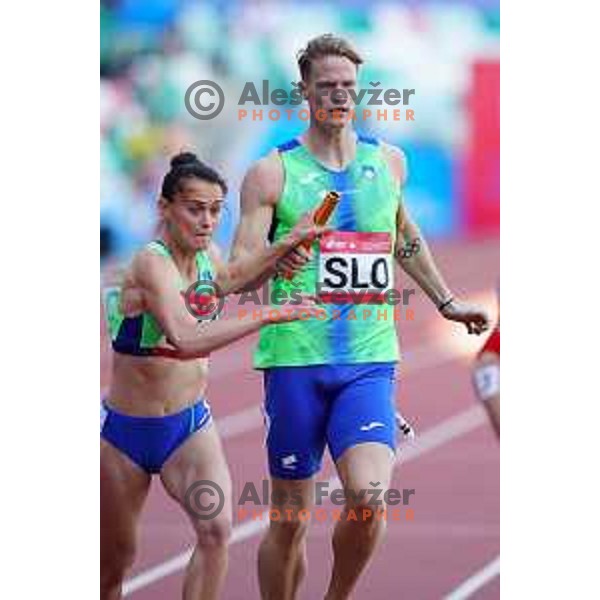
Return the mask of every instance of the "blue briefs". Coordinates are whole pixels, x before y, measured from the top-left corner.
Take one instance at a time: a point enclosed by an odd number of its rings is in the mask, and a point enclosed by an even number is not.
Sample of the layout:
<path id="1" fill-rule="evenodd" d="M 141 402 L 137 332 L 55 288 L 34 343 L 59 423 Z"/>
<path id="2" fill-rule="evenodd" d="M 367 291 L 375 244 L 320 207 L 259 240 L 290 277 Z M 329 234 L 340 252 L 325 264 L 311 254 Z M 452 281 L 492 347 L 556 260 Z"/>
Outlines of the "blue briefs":
<path id="1" fill-rule="evenodd" d="M 195 432 L 207 426 L 211 421 L 211 413 L 209 405 L 205 400 L 201 399 L 195 404 L 177 413 L 159 417 L 144 417 L 128 415 L 116 411 L 108 406 L 103 402 L 101 410 L 101 437 L 110 443 L 127 456 L 142 469 L 150 474 L 159 473 L 169 456 L 179 447 Z"/>

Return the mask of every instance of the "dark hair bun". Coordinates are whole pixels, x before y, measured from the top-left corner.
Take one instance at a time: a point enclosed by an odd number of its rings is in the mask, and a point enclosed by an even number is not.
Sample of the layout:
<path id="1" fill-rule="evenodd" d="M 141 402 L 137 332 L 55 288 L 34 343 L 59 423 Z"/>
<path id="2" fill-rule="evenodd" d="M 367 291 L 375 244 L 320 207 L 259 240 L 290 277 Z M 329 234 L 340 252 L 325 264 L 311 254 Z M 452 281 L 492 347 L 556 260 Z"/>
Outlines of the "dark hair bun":
<path id="1" fill-rule="evenodd" d="M 181 152 L 172 158 L 170 163 L 171 169 L 166 173 L 164 177 L 161 191 L 161 195 L 169 201 L 173 200 L 174 195 L 180 188 L 180 183 L 182 179 L 195 178 L 219 185 L 225 196 L 228 190 L 226 182 L 214 169 L 200 161 L 194 153 L 190 152 Z"/>
<path id="2" fill-rule="evenodd" d="M 170 164 L 172 169 L 178 168 L 187 165 L 198 164 L 199 160 L 195 154 L 191 152 L 182 152 L 172 157 Z"/>

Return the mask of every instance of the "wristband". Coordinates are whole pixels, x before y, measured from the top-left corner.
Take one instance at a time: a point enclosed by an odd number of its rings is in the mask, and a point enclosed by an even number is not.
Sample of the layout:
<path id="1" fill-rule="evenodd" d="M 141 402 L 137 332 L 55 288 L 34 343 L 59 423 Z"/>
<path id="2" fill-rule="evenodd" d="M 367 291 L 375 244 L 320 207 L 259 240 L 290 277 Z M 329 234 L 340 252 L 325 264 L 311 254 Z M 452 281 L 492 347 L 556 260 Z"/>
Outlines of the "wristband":
<path id="1" fill-rule="evenodd" d="M 438 305 L 438 311 L 441 312 L 447 307 L 455 301 L 454 297 L 449 297 L 451 298 Z"/>

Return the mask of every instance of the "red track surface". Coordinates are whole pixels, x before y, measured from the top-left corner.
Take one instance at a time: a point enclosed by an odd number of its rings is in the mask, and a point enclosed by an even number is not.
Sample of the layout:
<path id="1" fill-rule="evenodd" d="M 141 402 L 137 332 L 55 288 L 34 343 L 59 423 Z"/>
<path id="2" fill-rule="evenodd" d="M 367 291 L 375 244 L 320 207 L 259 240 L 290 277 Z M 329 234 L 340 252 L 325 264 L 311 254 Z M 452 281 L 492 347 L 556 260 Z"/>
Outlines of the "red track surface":
<path id="1" fill-rule="evenodd" d="M 499 554 L 499 447 L 487 423 L 483 421 L 464 433 L 447 430 L 450 439 L 395 468 L 393 487 L 416 489 L 409 504 L 414 509 L 414 521 L 389 522 L 386 539 L 359 583 L 355 596 L 383 599 L 404 597 L 413 600 L 438 600 L 453 590 Z M 421 435 L 452 417 L 474 408 L 475 402 L 470 385 L 468 362 L 472 349 L 480 343 L 471 341 L 461 327 L 442 321 L 420 293 L 410 301 L 415 313 L 415 321 L 399 323 L 404 360 L 402 364 L 397 403 Z M 141 522 L 139 553 L 131 578 L 184 552 L 194 540 L 184 514 L 166 495 L 157 479 L 153 485 Z M 250 369 L 253 340 L 241 342 L 213 356 L 209 398 L 217 420 L 258 405 L 262 396 L 260 374 Z M 497 280 L 499 256 L 497 239 L 480 242 L 438 245 L 435 251 L 443 271 L 458 293 L 484 300 L 490 308 L 494 308 L 493 289 Z M 255 424 L 255 418 L 246 432 L 225 437 L 224 444 L 234 483 L 234 498 L 238 498 L 245 481 L 253 481 L 258 489 L 266 474 L 262 427 Z M 229 572 L 223 599 L 231 600 L 259 598 L 255 564 L 261 531 L 231 546 Z M 323 598 L 331 566 L 330 540 L 332 521 L 312 522 L 308 545 L 309 569 L 299 597 L 308 600 Z M 179 597 L 183 571 L 179 570 L 132 593 L 130 598 L 152 600 Z M 473 599 L 499 599 L 499 579 L 495 577 L 474 594 Z M 102 362 L 102 383 L 108 382 L 109 357 L 105 355 Z M 321 480 L 335 474 L 327 460 Z"/>

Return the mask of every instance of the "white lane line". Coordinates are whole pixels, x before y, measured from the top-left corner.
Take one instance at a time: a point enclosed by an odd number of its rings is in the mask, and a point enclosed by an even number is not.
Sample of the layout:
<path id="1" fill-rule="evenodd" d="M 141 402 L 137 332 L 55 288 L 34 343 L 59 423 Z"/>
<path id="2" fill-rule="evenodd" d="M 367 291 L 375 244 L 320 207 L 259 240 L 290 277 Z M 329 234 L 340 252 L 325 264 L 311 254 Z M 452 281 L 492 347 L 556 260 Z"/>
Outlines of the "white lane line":
<path id="1" fill-rule="evenodd" d="M 444 597 L 444 600 L 466 600 L 472 596 L 477 591 L 490 581 L 500 574 L 500 556 L 497 557 L 480 570 L 475 573 L 461 584 L 454 590 Z"/>
<path id="2" fill-rule="evenodd" d="M 404 464 L 472 431 L 487 422 L 485 414 L 480 406 L 473 407 L 443 421 L 439 424 L 423 432 L 415 439 L 403 445 L 396 464 Z M 127 596 L 185 568 L 192 554 L 192 547 L 166 561 L 144 571 L 125 582 L 122 595 Z M 230 544 L 239 543 L 257 534 L 268 526 L 268 510 L 264 510 L 262 519 L 248 521 L 234 527 Z M 329 485 L 333 487 L 340 485 L 338 477 L 334 477 L 329 480 Z"/>

